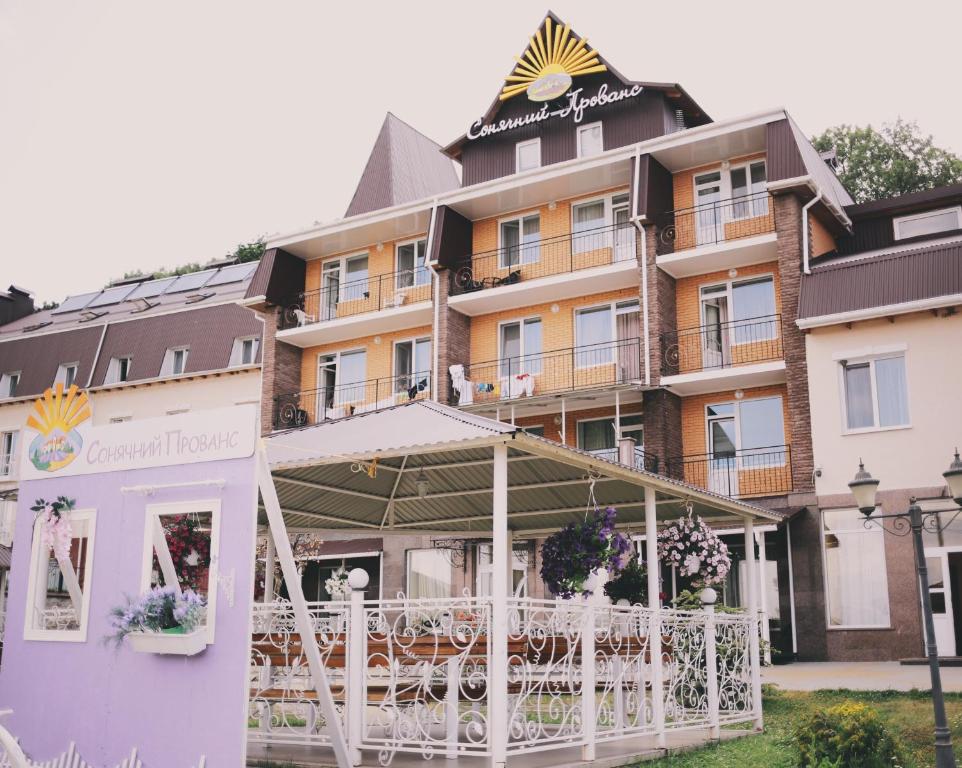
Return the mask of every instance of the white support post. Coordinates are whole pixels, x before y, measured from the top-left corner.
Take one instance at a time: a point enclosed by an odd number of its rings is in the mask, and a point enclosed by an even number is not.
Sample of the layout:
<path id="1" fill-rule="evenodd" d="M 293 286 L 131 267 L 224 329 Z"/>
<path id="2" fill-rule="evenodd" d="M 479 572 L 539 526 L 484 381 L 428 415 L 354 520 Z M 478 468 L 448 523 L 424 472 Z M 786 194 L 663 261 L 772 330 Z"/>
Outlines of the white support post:
<path id="1" fill-rule="evenodd" d="M 269 528 L 267 532 L 265 559 L 264 603 L 272 603 L 274 600 L 274 577 L 275 549 L 273 537 Z"/>
<path id="2" fill-rule="evenodd" d="M 352 760 L 355 766 L 360 765 L 362 758 L 361 745 L 364 737 L 366 693 L 365 688 L 365 671 L 367 655 L 367 636 L 364 609 L 364 592 L 369 582 L 369 575 L 363 569 L 355 568 L 348 574 L 348 583 L 351 589 L 350 598 L 350 613 L 346 646 L 348 674 L 347 700 L 349 716 L 347 720 L 348 741 Z"/>
<path id="3" fill-rule="evenodd" d="M 622 435 L 621 426 L 620 390 L 616 390 L 615 395 L 615 436 L 616 446 Z"/>
<path id="4" fill-rule="evenodd" d="M 502 444 L 494 446 L 493 483 L 492 603 L 488 702 L 490 717 L 490 729 L 489 733 L 492 768 L 503 768 L 506 763 L 508 736 L 508 701 L 507 590 L 507 576 L 510 560 L 506 557 L 509 545 L 508 526 L 508 474 L 507 445 Z"/>
<path id="5" fill-rule="evenodd" d="M 294 613 L 295 626 L 301 638 L 302 650 L 306 656 L 338 768 L 351 768 L 352 764 L 343 732 L 317 642 L 315 631 L 303 592 L 301 578 L 295 563 L 291 546 L 264 447 L 263 442 L 258 450 L 258 484 L 263 499 L 265 511 Z"/>
<path id="6" fill-rule="evenodd" d="M 714 589 L 706 589 L 702 591 L 702 605 L 705 615 L 705 641 L 706 679 L 709 733 L 711 739 L 720 740 L 719 707 L 718 674 L 715 622 L 715 604 L 716 594 Z"/>
<path id="7" fill-rule="evenodd" d="M 562 445 L 567 445 L 566 438 L 566 402 L 565 398 L 561 398 L 561 411 L 560 415 L 561 419 L 560 431 L 561 441 Z"/>
<path id="8" fill-rule="evenodd" d="M 591 597 L 585 597 L 583 601 L 583 613 L 581 647 L 582 685 L 582 714 L 583 736 L 582 761 L 594 761 L 596 754 L 596 685 L 595 652 L 595 607 Z"/>
<path id="9" fill-rule="evenodd" d="M 653 722 L 659 748 L 665 748 L 665 714 L 663 684 L 662 637 L 660 616 L 661 604 L 659 596 L 660 590 L 660 567 L 657 551 L 657 539 L 658 535 L 656 493 L 653 488 L 645 487 L 646 562 L 647 570 L 648 602 L 652 617 L 649 632 L 649 649 L 650 661 Z"/>
<path id="10" fill-rule="evenodd" d="M 611 673 L 612 679 L 618 683 L 613 687 L 614 698 L 613 707 L 614 726 L 617 733 L 623 733 L 626 723 L 626 694 L 629 688 L 629 682 L 626 678 L 627 673 L 625 669 L 624 660 L 620 654 L 615 654 L 612 660 L 612 668 Z"/>
<path id="11" fill-rule="evenodd" d="M 758 609 L 757 595 L 759 582 L 756 568 L 754 532 L 754 526 L 752 518 L 745 518 L 744 537 L 746 569 L 747 612 L 750 618 L 751 626 L 749 636 L 749 648 L 751 672 L 752 698 L 755 717 L 754 723 L 755 729 L 762 730 L 763 722 L 761 699 L 761 675 L 759 653 Z"/>
<path id="12" fill-rule="evenodd" d="M 764 663 L 768 665 L 771 661 L 770 648 L 770 632 L 767 593 L 767 568 L 766 535 L 764 531 L 760 531 L 757 536 L 759 553 L 758 561 L 759 580 L 758 584 L 759 594 L 759 602 L 761 629 L 761 637 L 765 644 L 764 657 Z"/>
<path id="13" fill-rule="evenodd" d="M 446 679 L 447 687 L 444 706 L 444 717 L 447 747 L 446 754 L 446 759 L 456 759 L 458 755 L 459 711 L 459 665 L 457 657 L 450 657 L 446 663 Z"/>

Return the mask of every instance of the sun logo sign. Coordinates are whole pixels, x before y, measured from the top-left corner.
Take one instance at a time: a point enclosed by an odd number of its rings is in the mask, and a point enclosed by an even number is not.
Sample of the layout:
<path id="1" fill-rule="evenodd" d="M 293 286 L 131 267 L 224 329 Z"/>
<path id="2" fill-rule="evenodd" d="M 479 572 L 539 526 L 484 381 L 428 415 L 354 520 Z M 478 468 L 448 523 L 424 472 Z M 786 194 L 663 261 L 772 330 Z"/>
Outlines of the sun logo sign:
<path id="1" fill-rule="evenodd" d="M 516 58 L 517 64 L 511 75 L 506 78 L 506 83 L 499 98 L 504 101 L 526 90 L 529 99 L 538 102 L 550 101 L 563 95 L 570 87 L 574 76 L 607 71 L 606 66 L 601 63 L 596 52 L 588 48 L 587 39 L 578 39 L 572 36 L 568 25 L 561 26 L 548 17 L 543 28 L 534 34 L 522 58 Z"/>
<path id="2" fill-rule="evenodd" d="M 34 409 L 28 417 L 27 426 L 38 433 L 27 449 L 30 460 L 38 471 L 55 472 L 70 464 L 78 456 L 84 441 L 76 428 L 92 416 L 87 395 L 72 384 L 64 394 L 63 384 L 57 383 L 54 389 L 47 389 L 42 397 L 35 401 Z"/>

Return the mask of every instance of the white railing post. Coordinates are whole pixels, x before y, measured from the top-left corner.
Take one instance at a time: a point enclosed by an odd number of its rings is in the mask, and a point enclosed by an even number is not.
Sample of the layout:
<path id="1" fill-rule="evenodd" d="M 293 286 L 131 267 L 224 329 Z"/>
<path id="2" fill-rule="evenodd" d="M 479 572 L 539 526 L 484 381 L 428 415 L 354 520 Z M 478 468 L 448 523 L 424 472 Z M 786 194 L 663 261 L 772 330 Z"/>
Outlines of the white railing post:
<path id="1" fill-rule="evenodd" d="M 749 634 L 749 649 L 752 701 L 755 728 L 761 730 L 763 726 L 760 659 L 759 648 L 759 623 L 757 593 L 759 584 L 755 554 L 754 528 L 752 518 L 745 518 L 744 535 L 746 566 L 747 598 L 747 611 L 750 623 Z"/>
<path id="2" fill-rule="evenodd" d="M 591 597 L 584 598 L 582 625 L 581 649 L 582 685 L 582 721 L 583 733 L 582 760 L 591 761 L 595 759 L 595 746 L 597 718 L 596 709 L 596 679 L 595 656 L 595 607 L 591 602 Z"/>
<path id="3" fill-rule="evenodd" d="M 492 768 L 504 768 L 506 763 L 509 732 L 508 676 L 508 592 L 507 569 L 510 562 L 507 557 L 509 543 L 508 534 L 508 470 L 507 447 L 504 443 L 493 447 L 492 521 L 493 529 L 491 619 L 489 641 L 489 654 L 490 664 L 488 669 L 489 739 L 491 754 L 490 760 Z"/>
<path id="4" fill-rule="evenodd" d="M 459 713 L 459 686 L 460 682 L 459 669 L 459 663 L 457 657 L 451 657 L 446 661 L 445 670 L 447 687 L 444 708 L 444 717 L 447 747 L 446 759 L 456 759 L 458 755 Z"/>
<path id="5" fill-rule="evenodd" d="M 361 746 L 365 733 L 365 693 L 364 689 L 366 660 L 367 638 L 364 604 L 364 591 L 369 582 L 369 576 L 366 571 L 360 568 L 354 568 L 348 575 L 348 584 L 351 588 L 349 620 L 346 639 L 347 671 L 347 699 L 349 715 L 347 719 L 348 742 L 353 765 L 360 765 L 362 759 Z"/>
<path id="6" fill-rule="evenodd" d="M 761 629 L 761 638 L 765 644 L 763 659 L 765 664 L 771 664 L 769 613 L 767 597 L 767 557 L 765 535 L 764 530 L 758 534 L 759 562 L 759 601 Z"/>
<path id="7" fill-rule="evenodd" d="M 652 713 L 658 748 L 665 748 L 665 706 L 663 686 L 663 670 L 659 564 L 657 548 L 657 516 L 656 495 L 654 489 L 645 487 L 646 556 L 648 599 L 651 616 L 649 628 L 649 649 L 651 676 Z"/>
<path id="8" fill-rule="evenodd" d="M 704 612 L 705 636 L 706 680 L 709 729 L 711 739 L 720 739 L 719 710 L 718 669 L 715 623 L 715 604 L 717 597 L 716 591 L 710 587 L 702 590 L 700 596 L 701 601 Z"/>

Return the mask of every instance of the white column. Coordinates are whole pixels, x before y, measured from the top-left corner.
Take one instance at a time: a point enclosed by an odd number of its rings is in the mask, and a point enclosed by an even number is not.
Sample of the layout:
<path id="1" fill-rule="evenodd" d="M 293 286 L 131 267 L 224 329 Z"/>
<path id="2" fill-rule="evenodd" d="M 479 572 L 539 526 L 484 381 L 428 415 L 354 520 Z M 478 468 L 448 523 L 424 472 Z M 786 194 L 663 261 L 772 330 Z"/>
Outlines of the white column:
<path id="1" fill-rule="evenodd" d="M 582 761 L 594 761 L 596 754 L 595 744 L 597 719 L 595 653 L 595 612 L 596 604 L 592 597 L 583 598 L 582 636 L 581 642 L 582 690 L 582 714 L 583 732 Z"/>
<path id="2" fill-rule="evenodd" d="M 715 601 L 717 596 L 715 590 L 709 588 L 701 591 L 702 606 L 705 614 L 705 645 L 706 679 L 708 714 L 710 739 L 720 739 L 719 708 L 718 672 L 715 620 Z"/>
<path id="3" fill-rule="evenodd" d="M 651 664 L 651 680 L 653 719 L 659 748 L 665 748 L 665 719 L 663 685 L 663 674 L 660 612 L 661 606 L 659 597 L 660 587 L 660 572 L 657 550 L 657 538 L 658 534 L 656 496 L 654 489 L 645 487 L 646 558 L 648 589 L 648 601 L 652 614 L 651 625 L 649 631 L 649 648 Z"/>
<path id="4" fill-rule="evenodd" d="M 275 548 L 272 533 L 268 528 L 266 538 L 265 569 L 264 592 L 264 603 L 270 603 L 274 601 L 274 578 Z"/>
<path id="5" fill-rule="evenodd" d="M 761 627 L 761 637 L 765 642 L 764 663 L 768 664 L 771 660 L 769 615 L 767 593 L 767 569 L 766 538 L 765 531 L 760 531 L 757 536 L 759 553 L 758 562 L 759 579 L 758 583 L 759 593 L 759 604 Z"/>
<path id="6" fill-rule="evenodd" d="M 362 760 L 361 743 L 364 737 L 366 700 L 365 683 L 365 672 L 367 656 L 367 636 L 363 602 L 365 589 L 369 582 L 369 575 L 362 568 L 355 568 L 348 574 L 348 582 L 351 589 L 347 657 L 348 675 L 347 700 L 349 716 L 347 720 L 348 741 L 352 760 L 355 766 L 360 765 Z"/>
<path id="7" fill-rule="evenodd" d="M 755 714 L 754 726 L 758 729 L 762 729 L 763 723 L 761 701 L 761 679 L 759 655 L 758 612 L 758 576 L 754 549 L 755 545 L 753 520 L 746 517 L 744 528 L 745 557 L 746 563 L 746 584 L 747 612 L 751 621 L 751 629 L 749 637 L 749 645 L 753 703 Z"/>
<path id="8" fill-rule="evenodd" d="M 459 663 L 457 657 L 450 657 L 445 664 L 445 674 L 447 686 L 444 707 L 444 718 L 447 748 L 445 755 L 447 759 L 457 759 L 458 755 L 459 720 Z"/>
<path id="9" fill-rule="evenodd" d="M 507 575 L 510 562 L 507 556 L 509 543 L 507 519 L 508 497 L 508 474 L 507 445 L 501 444 L 494 447 L 492 524 L 493 530 L 492 557 L 492 604 L 488 701 L 490 717 L 490 728 L 491 762 L 492 768 L 501 768 L 505 765 L 508 736 L 508 659 L 507 636 L 508 629 L 507 614 Z"/>

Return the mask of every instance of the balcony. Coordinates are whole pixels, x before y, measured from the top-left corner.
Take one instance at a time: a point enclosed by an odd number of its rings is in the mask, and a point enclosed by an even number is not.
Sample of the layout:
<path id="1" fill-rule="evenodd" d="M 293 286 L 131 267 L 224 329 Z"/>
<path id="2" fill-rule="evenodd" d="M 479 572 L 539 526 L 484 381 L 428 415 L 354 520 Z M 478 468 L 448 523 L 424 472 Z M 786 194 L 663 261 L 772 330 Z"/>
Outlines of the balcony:
<path id="1" fill-rule="evenodd" d="M 764 497 L 785 494 L 793 491 L 790 446 L 782 445 L 761 448 L 737 450 L 733 452 L 700 454 L 666 459 L 664 463 L 664 475 L 684 481 L 714 493 L 734 498 Z"/>
<path id="2" fill-rule="evenodd" d="M 726 388 L 741 388 L 767 385 L 784 381 L 784 365 L 780 314 L 729 321 L 680 330 L 662 335 L 663 360 L 661 384 L 683 395 L 697 394 L 717 390 L 720 385 Z"/>
<path id="3" fill-rule="evenodd" d="M 465 380 L 463 390 L 455 394 L 451 404 L 461 406 L 511 404 L 545 395 L 559 395 L 580 390 L 613 388 L 637 383 L 640 377 L 642 353 L 638 337 L 515 357 L 507 357 L 465 366 Z"/>
<path id="4" fill-rule="evenodd" d="M 634 468 L 640 469 L 655 473 L 659 472 L 659 459 L 655 455 L 646 453 L 642 447 L 636 446 L 634 450 Z M 618 447 L 613 448 L 599 449 L 587 451 L 589 453 L 611 462 L 621 463 L 620 453 Z"/>
<path id="5" fill-rule="evenodd" d="M 273 429 L 278 430 L 307 426 L 363 413 L 371 412 L 417 399 L 430 398 L 431 370 L 404 375 L 342 384 L 275 396 L 273 406 Z"/>
<path id="6" fill-rule="evenodd" d="M 629 222 L 611 225 L 553 237 L 535 239 L 495 250 L 473 254 L 454 274 L 449 305 L 464 314 L 471 316 L 509 309 L 523 304 L 530 305 L 619 289 L 638 286 L 638 272 L 636 238 L 637 230 Z"/>
<path id="7" fill-rule="evenodd" d="M 321 289 L 300 294 L 283 307 L 278 326 L 278 338 L 293 345 L 304 347 L 356 338 L 383 332 L 431 324 L 432 317 L 432 288 L 431 271 L 425 267 L 414 270 L 405 270 L 343 282 L 334 280 Z"/>
<path id="8" fill-rule="evenodd" d="M 773 198 L 770 193 L 764 192 L 712 202 L 667 213 L 656 229 L 656 263 L 674 277 L 682 277 L 777 259 Z"/>

